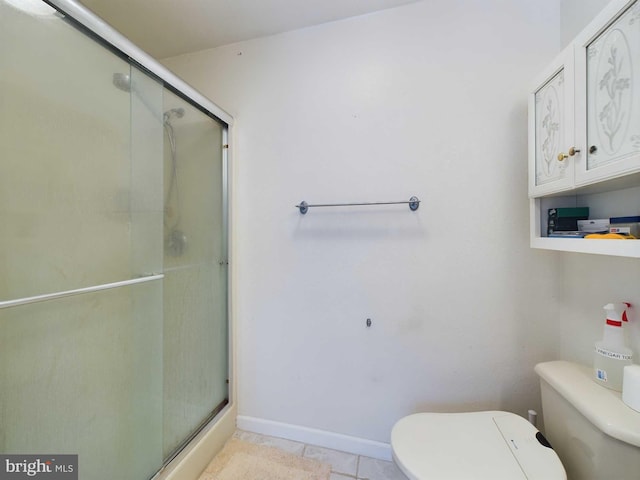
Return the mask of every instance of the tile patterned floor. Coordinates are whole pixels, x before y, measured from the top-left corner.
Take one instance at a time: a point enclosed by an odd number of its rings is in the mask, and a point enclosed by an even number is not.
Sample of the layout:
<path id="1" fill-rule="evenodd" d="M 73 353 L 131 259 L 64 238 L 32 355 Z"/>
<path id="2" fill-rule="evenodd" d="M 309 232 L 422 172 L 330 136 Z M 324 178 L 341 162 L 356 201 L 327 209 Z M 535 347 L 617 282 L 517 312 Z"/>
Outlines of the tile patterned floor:
<path id="1" fill-rule="evenodd" d="M 233 436 L 239 439 L 256 444 L 278 448 L 290 453 L 330 464 L 332 468 L 330 480 L 407 480 L 400 470 L 391 462 L 371 458 L 293 441 L 244 431 L 238 429 Z"/>

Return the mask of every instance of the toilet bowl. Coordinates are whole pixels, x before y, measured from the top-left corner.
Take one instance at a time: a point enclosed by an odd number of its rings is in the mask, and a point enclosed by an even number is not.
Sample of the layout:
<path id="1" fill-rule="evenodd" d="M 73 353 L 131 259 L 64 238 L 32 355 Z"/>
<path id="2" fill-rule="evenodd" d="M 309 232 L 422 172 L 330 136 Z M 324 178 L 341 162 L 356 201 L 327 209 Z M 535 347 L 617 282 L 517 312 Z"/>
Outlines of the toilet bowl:
<path id="1" fill-rule="evenodd" d="M 537 429 L 523 418 L 512 413 L 500 411 L 484 411 L 467 413 L 419 413 L 402 418 L 393 427 L 391 438 L 393 459 L 402 472 L 411 480 L 566 480 L 565 471 L 557 455 Z"/>

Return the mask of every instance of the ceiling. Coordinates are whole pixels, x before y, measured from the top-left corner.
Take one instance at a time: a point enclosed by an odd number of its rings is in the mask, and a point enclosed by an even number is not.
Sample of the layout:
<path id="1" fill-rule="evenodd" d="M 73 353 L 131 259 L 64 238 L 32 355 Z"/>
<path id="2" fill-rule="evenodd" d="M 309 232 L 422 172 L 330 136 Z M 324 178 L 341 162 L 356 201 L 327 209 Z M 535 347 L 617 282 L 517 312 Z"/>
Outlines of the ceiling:
<path id="1" fill-rule="evenodd" d="M 80 0 L 83 4 L 142 49 L 156 58 L 164 58 L 301 28 L 360 15 L 415 2 L 419 0 L 179 0 Z"/>

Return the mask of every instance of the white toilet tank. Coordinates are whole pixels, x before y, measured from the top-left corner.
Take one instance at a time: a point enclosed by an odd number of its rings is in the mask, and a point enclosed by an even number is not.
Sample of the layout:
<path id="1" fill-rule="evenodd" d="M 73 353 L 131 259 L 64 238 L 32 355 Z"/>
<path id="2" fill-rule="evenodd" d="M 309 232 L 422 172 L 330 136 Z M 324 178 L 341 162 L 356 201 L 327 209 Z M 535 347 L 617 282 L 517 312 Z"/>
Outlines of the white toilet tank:
<path id="1" fill-rule="evenodd" d="M 566 470 L 569 480 L 638 480 L 640 476 L 640 413 L 633 410 L 622 402 L 620 393 L 605 388 L 592 381 L 593 370 L 588 367 L 565 361 L 553 361 L 536 365 L 535 370 L 540 378 L 545 435 L 560 458 Z"/>

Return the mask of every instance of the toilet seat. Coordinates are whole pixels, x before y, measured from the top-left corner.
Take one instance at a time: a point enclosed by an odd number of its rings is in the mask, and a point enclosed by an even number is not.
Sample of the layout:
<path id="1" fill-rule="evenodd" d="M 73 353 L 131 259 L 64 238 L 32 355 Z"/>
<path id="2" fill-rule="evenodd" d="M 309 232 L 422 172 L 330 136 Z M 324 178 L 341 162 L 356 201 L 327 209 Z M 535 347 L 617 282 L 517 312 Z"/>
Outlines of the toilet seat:
<path id="1" fill-rule="evenodd" d="M 566 480 L 566 473 L 556 453 L 550 448 L 544 446 L 536 436 L 540 432 L 523 418 L 512 413 L 499 411 L 445 414 L 441 413 L 421 413 L 408 416 L 397 422 L 392 431 L 391 444 L 394 461 L 407 477 L 412 480 Z"/>

